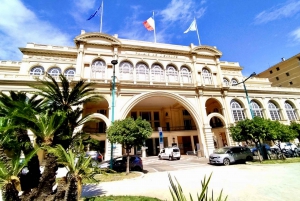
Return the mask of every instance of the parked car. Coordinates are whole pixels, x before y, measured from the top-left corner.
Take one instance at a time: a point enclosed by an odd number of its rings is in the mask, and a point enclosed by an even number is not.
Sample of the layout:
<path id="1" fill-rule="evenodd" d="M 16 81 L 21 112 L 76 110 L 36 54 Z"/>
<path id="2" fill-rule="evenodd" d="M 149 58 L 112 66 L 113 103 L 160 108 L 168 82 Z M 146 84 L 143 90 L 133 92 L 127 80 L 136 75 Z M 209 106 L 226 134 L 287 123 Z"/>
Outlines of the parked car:
<path id="1" fill-rule="evenodd" d="M 219 164 L 230 165 L 231 163 L 235 163 L 240 161 L 244 162 L 253 160 L 253 155 L 250 149 L 246 147 L 238 146 L 228 146 L 230 147 L 225 147 L 218 149 L 214 150 L 213 154 L 211 154 L 209 158 L 210 164 Z"/>
<path id="2" fill-rule="evenodd" d="M 86 153 L 86 157 L 90 156 L 92 160 L 100 162 L 104 161 L 103 160 L 103 156 L 100 152 L 96 151 L 87 151 Z"/>
<path id="3" fill-rule="evenodd" d="M 181 155 L 180 153 L 180 149 L 177 147 L 167 147 L 169 148 L 165 148 L 161 149 L 158 155 L 158 157 L 160 160 L 163 159 L 173 160 L 174 159 L 180 160 Z"/>
<path id="4" fill-rule="evenodd" d="M 254 156 L 258 156 L 258 151 L 256 146 L 254 144 L 253 146 L 251 145 L 247 147 L 251 150 L 251 151 Z M 266 149 L 266 151 L 271 153 L 271 147 L 267 144 L 262 144 L 261 147 Z"/>
<path id="5" fill-rule="evenodd" d="M 113 164 L 113 170 L 120 172 L 126 171 L 127 161 L 127 155 L 125 155 L 115 158 L 112 160 Z M 135 155 L 130 155 L 129 163 L 130 167 L 129 167 L 131 171 L 143 171 L 143 165 L 142 160 L 139 156 Z M 107 161 L 103 161 L 105 162 L 100 163 L 99 167 L 102 168 L 110 168 L 111 161 L 109 160 Z"/>

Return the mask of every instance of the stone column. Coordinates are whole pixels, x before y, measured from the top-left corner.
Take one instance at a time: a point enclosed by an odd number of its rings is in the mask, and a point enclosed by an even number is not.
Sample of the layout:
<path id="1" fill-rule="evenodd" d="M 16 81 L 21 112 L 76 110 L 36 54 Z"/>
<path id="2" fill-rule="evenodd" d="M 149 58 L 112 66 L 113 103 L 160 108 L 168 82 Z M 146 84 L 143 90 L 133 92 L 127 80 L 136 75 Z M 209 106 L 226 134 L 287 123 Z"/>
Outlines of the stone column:
<path id="1" fill-rule="evenodd" d="M 215 150 L 214 146 L 213 135 L 210 125 L 206 124 L 205 123 L 203 130 L 204 128 L 205 137 L 205 141 L 207 149 L 206 151 L 208 152 L 205 154 L 207 158 L 208 158 L 211 153 L 213 153 L 214 148 Z"/>

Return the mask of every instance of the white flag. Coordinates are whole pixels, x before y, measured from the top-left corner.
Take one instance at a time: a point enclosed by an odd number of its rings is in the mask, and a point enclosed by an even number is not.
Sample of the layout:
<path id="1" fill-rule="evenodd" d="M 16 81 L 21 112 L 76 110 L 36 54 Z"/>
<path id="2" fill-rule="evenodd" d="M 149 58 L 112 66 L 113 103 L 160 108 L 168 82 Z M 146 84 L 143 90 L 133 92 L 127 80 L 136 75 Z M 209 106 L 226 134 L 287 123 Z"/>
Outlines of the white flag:
<path id="1" fill-rule="evenodd" d="M 197 29 L 196 25 L 196 21 L 195 18 L 189 27 L 184 33 L 186 33 L 190 31 L 196 31 Z"/>

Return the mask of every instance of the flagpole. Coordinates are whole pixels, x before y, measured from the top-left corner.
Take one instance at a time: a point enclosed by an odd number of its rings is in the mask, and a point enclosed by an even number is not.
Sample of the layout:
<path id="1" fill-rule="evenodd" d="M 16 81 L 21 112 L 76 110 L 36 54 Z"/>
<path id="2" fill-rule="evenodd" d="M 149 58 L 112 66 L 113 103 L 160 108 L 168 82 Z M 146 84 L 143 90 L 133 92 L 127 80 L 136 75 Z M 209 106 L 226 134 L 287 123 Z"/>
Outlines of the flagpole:
<path id="1" fill-rule="evenodd" d="M 154 16 L 154 12 L 153 10 L 153 14 L 154 26 L 154 41 L 156 44 L 156 28 Z"/>
<path id="2" fill-rule="evenodd" d="M 101 5 L 101 9 L 100 22 L 100 33 L 102 33 L 102 24 L 103 10 L 103 0 L 102 1 Z"/>
<path id="3" fill-rule="evenodd" d="M 196 32 L 197 32 L 199 47 L 201 45 L 200 40 L 198 29 L 197 23 L 195 17 L 194 18 L 196 25 Z"/>

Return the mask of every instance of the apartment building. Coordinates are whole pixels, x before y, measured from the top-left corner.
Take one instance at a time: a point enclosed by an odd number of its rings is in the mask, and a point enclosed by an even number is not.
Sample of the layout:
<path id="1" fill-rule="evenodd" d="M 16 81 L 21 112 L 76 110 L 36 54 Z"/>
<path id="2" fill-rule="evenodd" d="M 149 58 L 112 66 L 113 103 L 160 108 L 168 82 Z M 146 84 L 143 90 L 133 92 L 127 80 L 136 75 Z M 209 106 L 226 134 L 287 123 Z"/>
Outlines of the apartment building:
<path id="1" fill-rule="evenodd" d="M 99 33 L 87 33 L 83 31 L 74 40 L 74 47 L 59 46 L 59 44 L 48 45 L 31 43 L 20 49 L 23 55 L 22 61 L 0 61 L 0 90 L 5 91 L 14 90 L 33 91 L 28 85 L 36 82 L 36 77 L 43 78 L 45 72 L 57 77 L 62 72 L 72 83 L 81 79 L 96 83 L 95 90 L 104 97 L 103 102 L 82 104 L 85 114 L 90 114 L 101 121 L 97 123 L 91 122 L 86 124 L 81 128 L 99 141 L 106 159 L 110 158 L 111 148 L 115 157 L 125 152 L 119 144 L 111 146 L 106 137 L 105 130 L 111 123 L 113 105 L 114 107 L 114 120 L 123 119 L 129 116 L 135 118 L 139 116 L 150 122 L 154 130 L 151 137 L 146 141 L 147 155 L 157 155 L 159 151 L 159 136 L 158 127 L 162 128 L 165 146 L 176 143 L 184 155 L 187 151 L 199 151 L 205 158 L 216 148 L 236 144 L 232 141 L 228 128 L 236 122 L 248 118 L 252 118 L 245 91 L 242 84 L 234 85 L 246 79 L 238 62 L 221 61 L 222 52 L 215 47 L 203 45 L 199 46 L 192 45 L 186 46 L 121 39 L 116 36 Z M 300 95 L 300 89 L 288 87 L 273 87 L 268 78 L 252 77 L 245 82 L 253 115 L 280 121 L 288 125 L 290 121 L 299 121 Z M 112 76 L 115 75 L 116 92 L 112 106 Z M 112 60 L 116 60 L 118 64 L 112 64 Z"/>
<path id="2" fill-rule="evenodd" d="M 300 53 L 292 57 L 287 59 L 283 58 L 281 58 L 281 62 L 278 63 L 272 66 L 266 70 L 258 74 L 257 77 L 264 78 L 268 78 L 272 84 L 271 85 L 275 87 L 300 87 Z"/>

